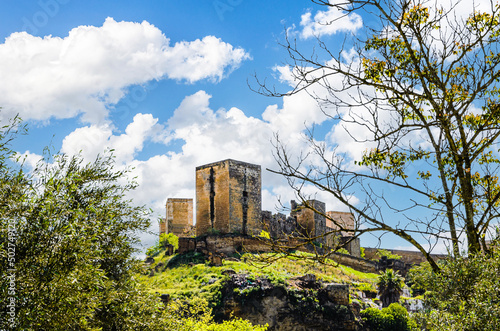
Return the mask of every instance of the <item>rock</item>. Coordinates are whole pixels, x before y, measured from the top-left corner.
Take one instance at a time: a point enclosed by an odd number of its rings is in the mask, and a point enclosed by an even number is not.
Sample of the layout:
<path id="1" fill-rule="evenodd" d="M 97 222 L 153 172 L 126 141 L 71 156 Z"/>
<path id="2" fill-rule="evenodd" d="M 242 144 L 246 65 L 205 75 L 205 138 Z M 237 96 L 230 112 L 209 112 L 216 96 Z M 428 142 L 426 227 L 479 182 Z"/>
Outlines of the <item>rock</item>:
<path id="1" fill-rule="evenodd" d="M 324 288 L 326 291 L 328 298 L 333 302 L 339 305 L 343 305 L 347 306 L 349 303 L 349 285 L 347 284 L 341 284 L 329 283 L 331 284 L 326 284 Z"/>
<path id="2" fill-rule="evenodd" d="M 254 324 L 269 324 L 269 330 L 280 331 L 304 331 L 343 330 L 348 331 L 361 330 L 361 326 L 355 315 L 359 307 L 349 306 L 349 286 L 341 284 L 328 284 L 313 292 L 309 288 L 303 289 L 294 288 L 290 290 L 281 285 L 274 285 L 265 277 L 249 278 L 243 274 L 232 274 L 223 282 L 221 292 L 221 304 L 219 310 L 214 312 L 224 320 L 238 317 L 248 320 Z M 314 276 L 310 275 L 295 278 L 297 282 L 303 282 L 307 284 L 320 284 Z"/>
<path id="3" fill-rule="evenodd" d="M 154 269 L 155 269 L 155 272 L 159 272 L 161 268 L 165 267 L 164 266 L 164 263 L 161 262 L 157 264 Z"/>
<path id="4" fill-rule="evenodd" d="M 227 269 L 223 271 L 222 270 L 222 275 L 235 275 L 236 273 L 237 272 L 231 269 Z"/>
<path id="5" fill-rule="evenodd" d="M 168 294 L 161 294 L 160 297 L 162 302 L 166 305 L 167 305 L 170 299 L 170 295 Z"/>
<path id="6" fill-rule="evenodd" d="M 153 264 L 155 261 L 156 260 L 152 257 L 147 256 L 144 262 L 144 263 L 149 264 Z"/>
<path id="7" fill-rule="evenodd" d="M 321 282 L 317 280 L 315 275 L 313 274 L 306 274 L 306 275 L 299 277 L 293 278 L 297 280 L 298 280 L 298 286 L 304 289 L 317 289 L 321 288 Z"/>

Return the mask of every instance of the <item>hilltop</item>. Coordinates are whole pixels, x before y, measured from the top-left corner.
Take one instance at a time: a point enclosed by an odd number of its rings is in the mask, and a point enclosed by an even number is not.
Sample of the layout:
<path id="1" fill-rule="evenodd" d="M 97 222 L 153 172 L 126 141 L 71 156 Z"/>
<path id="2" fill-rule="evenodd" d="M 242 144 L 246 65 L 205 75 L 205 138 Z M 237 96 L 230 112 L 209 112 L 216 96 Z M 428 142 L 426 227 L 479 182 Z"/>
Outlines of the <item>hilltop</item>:
<path id="1" fill-rule="evenodd" d="M 213 311 L 216 320 L 221 321 L 231 316 L 236 316 L 249 320 L 255 324 L 269 324 L 272 330 L 279 319 L 282 328 L 284 323 L 293 324 L 296 330 L 301 330 L 301 323 L 309 328 L 333 322 L 328 318 L 335 318 L 336 322 L 344 325 L 346 330 L 352 328 L 357 330 L 360 322 L 359 311 L 364 308 L 376 306 L 376 289 L 375 285 L 378 275 L 373 273 L 364 273 L 331 261 L 324 265 L 312 259 L 312 254 L 297 252 L 298 257 L 283 256 L 271 263 L 264 263 L 265 259 L 278 257 L 270 253 L 262 254 L 237 254 L 223 260 L 220 266 L 211 265 L 202 253 L 193 252 L 168 256 L 167 251 L 161 250 L 154 258 L 154 262 L 145 263 L 143 274 L 139 276 L 139 280 L 151 294 L 162 295 L 163 300 L 185 302 L 202 299 L 206 300 Z"/>

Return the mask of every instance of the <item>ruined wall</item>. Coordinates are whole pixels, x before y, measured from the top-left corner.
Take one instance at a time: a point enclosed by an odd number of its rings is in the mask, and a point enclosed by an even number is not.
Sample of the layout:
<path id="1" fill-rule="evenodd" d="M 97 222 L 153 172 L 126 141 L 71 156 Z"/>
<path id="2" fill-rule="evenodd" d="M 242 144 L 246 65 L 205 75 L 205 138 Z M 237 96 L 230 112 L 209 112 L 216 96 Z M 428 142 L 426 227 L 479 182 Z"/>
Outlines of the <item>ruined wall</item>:
<path id="1" fill-rule="evenodd" d="M 179 238 L 179 248 L 177 253 L 181 254 L 193 251 L 200 252 L 208 256 L 209 252 L 226 256 L 230 256 L 235 253 L 250 252 L 270 252 L 273 248 L 270 242 L 262 238 L 259 238 L 234 234 L 227 234 L 225 235 L 212 235 L 194 238 Z M 378 262 L 369 260 L 354 256 L 336 253 L 333 253 L 328 257 L 336 262 L 350 267 L 358 271 L 376 273 L 381 269 Z M 310 252 L 306 246 L 300 246 L 298 239 L 290 238 L 289 242 L 290 246 L 297 246 L 299 251 Z M 322 248 L 314 248 L 321 254 L 325 253 Z"/>
<path id="2" fill-rule="evenodd" d="M 197 213 L 196 232 L 198 236 L 213 232 L 228 233 L 259 234 L 262 229 L 261 214 L 261 166 L 229 159 L 197 167 L 196 172 L 196 209 Z"/>
<path id="3" fill-rule="evenodd" d="M 349 229 L 355 229 L 355 222 L 353 214 L 349 212 L 328 211 L 326 214 L 328 218 L 326 220 L 326 224 L 327 228 L 334 230 Z M 341 236 L 345 237 L 346 236 L 352 236 L 352 232 L 340 231 Z"/>
<path id="4" fill-rule="evenodd" d="M 396 254 L 402 257 L 400 260 L 408 264 L 419 264 L 423 262 L 427 261 L 423 254 L 421 252 L 415 251 L 398 250 L 392 249 L 383 249 L 395 254 Z M 372 248 L 364 247 L 365 259 L 373 259 L 378 260 L 380 256 L 376 256 L 377 248 Z M 435 260 L 443 259 L 447 257 L 447 255 L 441 254 L 431 254 L 432 258 Z"/>
<path id="5" fill-rule="evenodd" d="M 305 204 L 297 205 L 294 200 L 291 203 L 292 210 L 290 214 L 291 217 L 295 217 L 299 229 L 298 230 L 302 232 L 305 237 L 315 237 L 322 236 L 315 240 L 320 243 L 325 244 L 327 239 L 323 236 L 326 232 L 326 218 L 321 214 L 325 212 L 325 203 L 317 200 L 307 200 Z M 319 212 L 317 214 L 314 210 Z"/>
<path id="6" fill-rule="evenodd" d="M 190 236 L 190 230 L 193 225 L 193 199 L 179 198 L 168 198 L 166 204 L 166 221 L 164 222 L 163 229 L 164 231 L 162 232 L 162 223 L 160 223 L 160 234 L 163 233 L 172 233 L 179 237 Z"/>
<path id="7" fill-rule="evenodd" d="M 271 238 L 276 239 L 285 239 L 296 234 L 297 228 L 297 223 L 295 217 L 287 217 L 286 215 L 279 213 L 273 215 L 271 211 L 263 211 L 262 214 L 263 229 L 268 232 Z"/>
<path id="8" fill-rule="evenodd" d="M 345 236 L 340 238 L 340 244 L 348 251 L 350 255 L 357 257 L 361 257 L 360 240 L 359 238 L 354 238 L 349 236 Z"/>

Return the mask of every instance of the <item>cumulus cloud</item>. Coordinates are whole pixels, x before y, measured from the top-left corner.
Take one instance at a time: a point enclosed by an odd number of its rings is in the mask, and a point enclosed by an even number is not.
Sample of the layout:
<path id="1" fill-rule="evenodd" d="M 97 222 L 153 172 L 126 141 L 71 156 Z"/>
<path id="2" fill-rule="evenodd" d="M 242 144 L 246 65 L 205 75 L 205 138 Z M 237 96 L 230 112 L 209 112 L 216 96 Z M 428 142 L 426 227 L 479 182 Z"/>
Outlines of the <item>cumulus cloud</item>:
<path id="1" fill-rule="evenodd" d="M 117 164 L 124 164 L 132 161 L 138 152 L 142 151 L 144 142 L 149 139 L 152 140 L 161 132 L 162 126 L 157 123 L 158 119 L 153 118 L 152 114 L 139 114 L 134 115 L 133 122 L 128 125 L 124 133 L 119 135 L 114 135 L 112 126 L 107 124 L 99 125 L 94 125 L 78 128 L 64 138 L 62 145 L 61 152 L 72 155 L 79 153 L 83 156 L 85 160 L 90 161 L 105 150 L 109 150 L 113 149 Z"/>
<path id="2" fill-rule="evenodd" d="M 106 118 L 109 108 L 116 104 L 124 96 L 131 85 L 144 84 L 152 80 L 171 79 L 192 83 L 202 80 L 219 81 L 251 57 L 241 48 L 236 48 L 216 37 L 209 36 L 189 42 L 183 41 L 171 45 L 170 40 L 156 27 L 145 21 L 141 23 L 127 22 L 118 22 L 108 17 L 101 27 L 89 26 L 80 26 L 71 30 L 65 38 L 49 36 L 42 38 L 33 36 L 25 32 L 12 33 L 0 47 L 0 75 L 5 78 L 0 83 L 0 103 L 4 109 L 2 114 L 10 116 L 19 112 L 23 119 L 46 120 L 52 118 L 71 118 L 83 113 L 83 121 L 94 124 L 102 123 Z"/>
<path id="3" fill-rule="evenodd" d="M 328 9 L 324 11 L 317 11 L 313 18 L 312 12 L 308 12 L 302 15 L 300 24 L 302 28 L 300 35 L 303 39 L 335 34 L 339 32 L 355 32 L 363 26 L 362 17 L 355 13 L 349 14 L 333 7 L 328 7 Z"/>

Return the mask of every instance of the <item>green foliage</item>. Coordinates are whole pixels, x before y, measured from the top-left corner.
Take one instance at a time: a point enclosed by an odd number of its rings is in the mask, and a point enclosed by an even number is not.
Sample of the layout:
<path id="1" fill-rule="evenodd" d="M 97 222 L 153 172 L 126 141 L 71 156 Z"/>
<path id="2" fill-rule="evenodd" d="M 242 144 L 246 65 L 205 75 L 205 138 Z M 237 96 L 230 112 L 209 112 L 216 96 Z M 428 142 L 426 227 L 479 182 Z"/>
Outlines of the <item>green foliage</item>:
<path id="1" fill-rule="evenodd" d="M 424 262 L 419 265 L 413 266 L 408 272 L 405 279 L 406 283 L 410 288 L 412 292 L 412 295 L 420 295 L 426 292 L 427 289 L 435 288 L 435 278 L 433 274 L 433 270 L 428 262 Z"/>
<path id="2" fill-rule="evenodd" d="M 270 239 L 270 235 L 269 232 L 262 230 L 260 234 L 259 233 L 259 237 L 265 238 L 266 239 Z"/>
<path id="3" fill-rule="evenodd" d="M 249 322 L 239 318 L 235 318 L 229 321 L 225 321 L 222 323 L 214 323 L 212 315 L 212 311 L 206 300 L 200 299 L 196 299 L 188 303 L 178 301 L 174 301 L 165 308 L 168 319 L 163 323 L 164 330 L 175 331 L 195 330 L 200 331 L 263 331 L 267 330 L 267 325 L 261 326 L 254 326 Z"/>
<path id="4" fill-rule="evenodd" d="M 346 249 L 342 247 L 343 248 L 339 248 L 334 252 L 342 254 L 350 255 L 350 254 L 347 249 Z"/>
<path id="5" fill-rule="evenodd" d="M 178 250 L 178 238 L 175 234 L 171 233 L 161 233 L 159 239 L 155 245 L 147 249 L 146 254 L 147 256 L 154 257 L 164 250 L 167 244 L 174 246 L 174 250 Z"/>
<path id="6" fill-rule="evenodd" d="M 379 295 L 384 307 L 388 307 L 391 303 L 395 303 L 399 301 L 400 294 L 404 285 L 403 278 L 398 273 L 391 269 L 386 269 L 379 277 L 377 283 Z"/>
<path id="7" fill-rule="evenodd" d="M 405 331 L 418 330 L 416 327 L 416 323 L 410 318 L 408 313 L 404 307 L 397 303 L 393 303 L 388 307 L 381 310 L 374 308 L 368 308 L 362 311 L 361 314 L 364 324 L 372 331 Z"/>
<path id="8" fill-rule="evenodd" d="M 138 263 L 132 256 L 135 250 L 132 246 L 138 242 L 137 233 L 149 227 L 148 211 L 142 207 L 136 207 L 124 197 L 127 192 L 135 188 L 135 184 L 124 180 L 126 172 L 113 170 L 113 158 L 109 155 L 99 157 L 92 163 L 85 163 L 81 157 L 57 154 L 38 163 L 31 173 L 27 173 L 21 168 L 2 164 L 0 183 L 0 265 L 5 266 L 9 263 L 12 268 L 0 268 L 0 296 L 15 299 L 15 308 L 17 328 L 25 330 L 42 329 L 112 329 L 112 325 L 120 325 L 124 331 L 133 323 L 140 323 L 152 309 L 141 311 L 135 309 L 144 306 L 155 307 L 154 303 L 138 300 L 142 295 L 133 278 L 138 268 Z M 0 329 L 7 329 L 7 301 L 0 299 Z M 8 294 L 9 284 L 7 276 L 14 278 L 15 290 Z M 9 261 L 9 252 L 14 252 L 13 259 Z"/>
<path id="9" fill-rule="evenodd" d="M 341 265 L 333 266 L 325 266 L 311 260 L 295 259 L 284 257 L 270 265 L 254 265 L 255 255 L 247 254 L 243 255 L 241 261 L 230 261 L 224 260 L 222 266 L 218 267 L 208 265 L 205 260 L 203 254 L 193 252 L 185 254 L 166 257 L 159 255 L 156 263 L 163 263 L 168 266 L 164 271 L 156 273 L 151 277 L 145 274 L 139 276 L 140 282 L 152 293 L 163 293 L 170 294 L 172 298 L 181 298 L 185 300 L 189 300 L 195 297 L 203 297 L 215 307 L 217 299 L 220 282 L 224 278 L 223 271 L 230 270 L 249 275 L 250 280 L 259 277 L 267 277 L 274 286 L 286 286 L 290 278 L 310 273 L 326 282 L 342 283 L 361 282 L 367 283 L 374 282 L 379 277 L 375 274 L 359 272 Z M 156 265 L 152 265 L 153 270 Z"/>
<path id="10" fill-rule="evenodd" d="M 497 330 L 500 323 L 500 303 L 499 299 L 500 279 L 498 275 L 500 268 L 500 250 L 496 244 L 490 254 L 471 256 L 467 258 L 458 258 L 454 260 L 449 260 L 442 264 L 441 273 L 437 274 L 422 268 L 413 271 L 413 278 L 416 284 L 426 289 L 424 305 L 428 309 L 416 317 L 420 324 L 428 330 Z"/>
<path id="11" fill-rule="evenodd" d="M 360 247 L 360 256 L 361 258 L 365 258 L 365 249 L 364 247 Z"/>
<path id="12" fill-rule="evenodd" d="M 401 259 L 402 257 L 400 255 L 394 254 L 391 252 L 387 250 L 381 249 L 377 249 L 376 255 L 380 258 L 384 257 L 384 256 L 388 258 L 389 259 Z"/>

